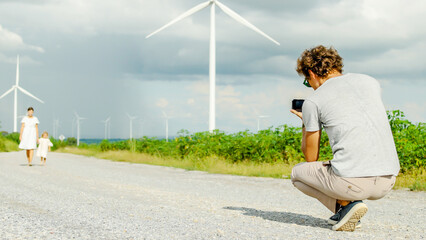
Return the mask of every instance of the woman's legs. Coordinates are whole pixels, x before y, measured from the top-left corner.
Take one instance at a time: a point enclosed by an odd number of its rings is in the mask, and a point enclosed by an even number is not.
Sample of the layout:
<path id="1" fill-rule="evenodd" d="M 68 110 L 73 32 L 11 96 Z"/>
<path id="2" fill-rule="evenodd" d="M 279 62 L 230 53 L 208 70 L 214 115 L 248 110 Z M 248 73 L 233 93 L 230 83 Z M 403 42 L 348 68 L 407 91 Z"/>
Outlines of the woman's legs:
<path id="1" fill-rule="evenodd" d="M 28 163 L 28 164 L 32 163 L 30 161 L 30 157 L 29 153 L 30 155 L 29 151 L 31 151 L 27 149 L 26 151 L 26 155 Z"/>
<path id="2" fill-rule="evenodd" d="M 34 150 L 32 149 L 28 150 L 27 151 L 28 160 L 29 164 L 31 164 L 33 157 Z"/>

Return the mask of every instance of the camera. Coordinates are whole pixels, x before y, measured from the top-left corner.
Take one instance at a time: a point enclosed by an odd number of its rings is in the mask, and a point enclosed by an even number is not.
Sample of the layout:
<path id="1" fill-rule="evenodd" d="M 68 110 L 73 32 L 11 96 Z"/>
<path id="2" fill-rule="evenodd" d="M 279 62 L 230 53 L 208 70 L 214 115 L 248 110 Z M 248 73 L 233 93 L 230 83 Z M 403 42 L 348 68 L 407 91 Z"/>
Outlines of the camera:
<path id="1" fill-rule="evenodd" d="M 304 99 L 293 99 L 292 102 L 292 109 L 293 109 L 300 112 L 302 111 L 302 107 L 304 102 Z"/>

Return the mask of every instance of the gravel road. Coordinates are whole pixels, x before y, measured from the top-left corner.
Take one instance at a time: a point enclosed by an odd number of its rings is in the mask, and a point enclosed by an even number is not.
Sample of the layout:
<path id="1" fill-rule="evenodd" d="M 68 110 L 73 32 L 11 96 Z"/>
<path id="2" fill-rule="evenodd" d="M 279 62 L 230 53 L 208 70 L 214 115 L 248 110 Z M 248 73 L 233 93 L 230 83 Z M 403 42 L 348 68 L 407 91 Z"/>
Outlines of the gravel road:
<path id="1" fill-rule="evenodd" d="M 207 173 L 155 166 L 115 162 L 62 153 L 50 153 L 46 166 L 40 166 L 37 159 L 32 167 L 26 166 L 25 152 L 0 153 L 0 239 L 422 239 L 426 237 L 426 192 L 419 193 L 402 190 L 393 191 L 383 199 L 376 201 L 366 201 L 369 211 L 363 219 L 363 228 L 354 232 L 334 232 L 325 221 L 332 214 L 316 200 L 306 196 L 293 187 L 290 180 L 233 176 Z"/>

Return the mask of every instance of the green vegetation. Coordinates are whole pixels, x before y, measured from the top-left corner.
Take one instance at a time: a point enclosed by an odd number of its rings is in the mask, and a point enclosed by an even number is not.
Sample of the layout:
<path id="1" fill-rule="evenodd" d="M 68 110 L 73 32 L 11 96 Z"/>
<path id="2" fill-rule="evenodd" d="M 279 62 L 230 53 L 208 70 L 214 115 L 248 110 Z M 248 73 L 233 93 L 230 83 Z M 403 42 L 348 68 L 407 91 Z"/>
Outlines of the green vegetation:
<path id="1" fill-rule="evenodd" d="M 143 153 L 133 152 L 125 150 L 105 151 L 100 151 L 95 145 L 91 145 L 84 148 L 68 147 L 58 149 L 57 152 L 77 154 L 116 161 L 135 163 L 140 163 L 153 165 L 166 166 L 180 168 L 188 170 L 195 170 L 204 171 L 212 173 L 231 174 L 235 175 L 280 178 L 289 178 L 293 165 L 282 163 L 268 163 L 258 164 L 250 162 L 231 163 L 223 159 L 213 156 L 200 159 L 201 158 L 186 157 L 182 159 L 170 157 L 159 157 Z"/>
<path id="2" fill-rule="evenodd" d="M 17 136 L 17 140 L 15 140 L 16 136 L 17 133 L 8 134 L 5 132 L 1 132 L 0 137 L 0 152 L 6 152 L 17 151 L 19 150 L 18 146 L 19 138 L 19 133 Z"/>
<path id="3" fill-rule="evenodd" d="M 217 130 L 212 134 L 208 132 L 203 132 L 191 134 L 185 130 L 181 130 L 178 137 L 169 142 L 154 138 L 146 138 L 114 142 L 104 140 L 98 145 L 81 144 L 78 149 L 74 148 L 65 148 L 60 151 L 69 152 L 119 161 L 160 165 L 176 167 L 191 170 L 200 170 L 210 172 L 253 176 L 286 177 L 290 175 L 292 166 L 304 160 L 300 147 L 302 135 L 300 128 L 291 127 L 284 125 L 277 128 L 264 130 L 254 133 L 247 131 L 229 134 Z M 401 165 L 401 172 L 396 187 L 407 187 L 413 190 L 425 190 L 426 181 L 425 164 L 425 123 L 414 124 L 405 119 L 404 115 L 400 110 L 387 112 Z M 321 143 L 320 160 L 332 159 L 332 154 L 327 134 L 323 132 Z M 68 146 L 74 144 L 61 143 Z"/>
<path id="4" fill-rule="evenodd" d="M 76 149 L 76 138 L 69 138 L 64 141 L 50 138 L 54 145 L 53 150 L 78 154 L 113 160 L 175 167 L 190 170 L 198 170 L 216 173 L 283 178 L 288 178 L 294 165 L 304 160 L 300 147 L 302 135 L 300 128 L 291 127 L 284 125 L 273 129 L 271 128 L 254 133 L 247 131 L 229 134 L 216 130 L 213 134 L 209 132 L 202 132 L 191 134 L 185 130 L 181 130 L 178 137 L 169 142 L 158 138 L 146 138 L 114 142 L 103 140 L 99 145 L 88 145 L 83 143 Z M 425 150 L 426 132 L 426 127 L 425 123 L 414 124 L 406 119 L 403 112 L 397 110 L 388 112 L 388 117 L 401 165 L 401 172 L 397 180 L 396 187 L 420 191 L 426 191 L 426 154 Z M 19 133 L 8 134 L 3 132 L 0 136 L 0 151 L 18 151 Z M 321 140 L 320 160 L 328 160 L 333 158 L 327 135 L 324 131 Z"/>

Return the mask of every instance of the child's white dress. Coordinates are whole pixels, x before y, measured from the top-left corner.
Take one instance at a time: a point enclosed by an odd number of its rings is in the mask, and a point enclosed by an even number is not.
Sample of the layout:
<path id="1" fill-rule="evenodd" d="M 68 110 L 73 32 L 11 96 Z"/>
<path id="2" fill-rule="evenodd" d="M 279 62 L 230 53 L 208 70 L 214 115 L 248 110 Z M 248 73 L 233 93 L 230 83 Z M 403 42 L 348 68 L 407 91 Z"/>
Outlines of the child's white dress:
<path id="1" fill-rule="evenodd" d="M 22 139 L 19 145 L 20 150 L 21 149 L 37 149 L 37 143 L 36 128 L 36 124 L 40 124 L 38 118 L 34 116 L 30 118 L 26 116 L 22 119 L 21 123 L 25 123 L 22 135 Z"/>
<path id="2" fill-rule="evenodd" d="M 47 138 L 40 138 L 39 141 L 39 146 L 36 155 L 37 157 L 41 157 L 46 158 L 47 156 L 48 148 L 53 146 L 52 142 Z"/>

